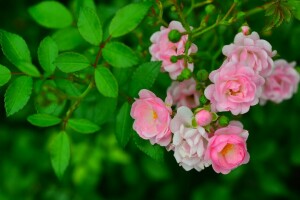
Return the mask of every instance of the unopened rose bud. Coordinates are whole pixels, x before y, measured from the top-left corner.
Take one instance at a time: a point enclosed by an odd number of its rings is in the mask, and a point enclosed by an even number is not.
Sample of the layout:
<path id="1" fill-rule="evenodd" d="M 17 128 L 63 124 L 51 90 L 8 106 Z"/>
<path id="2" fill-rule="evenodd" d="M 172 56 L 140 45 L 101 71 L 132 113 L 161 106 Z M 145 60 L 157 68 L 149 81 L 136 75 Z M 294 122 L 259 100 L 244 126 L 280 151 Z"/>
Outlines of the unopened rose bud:
<path id="1" fill-rule="evenodd" d="M 242 33 L 245 35 L 249 35 L 250 31 L 250 28 L 247 26 L 242 26 L 241 29 L 242 29 Z"/>
<path id="2" fill-rule="evenodd" d="M 208 14 L 212 14 L 215 10 L 215 6 L 211 4 L 209 6 L 208 4 L 205 8 L 205 12 Z"/>
<path id="3" fill-rule="evenodd" d="M 181 38 L 182 35 L 181 34 L 178 30 L 174 29 L 170 31 L 168 35 L 168 39 L 172 42 L 174 43 L 178 42 Z"/>
<path id="4" fill-rule="evenodd" d="M 228 125 L 229 123 L 229 119 L 225 116 L 221 116 L 219 119 L 219 125 L 224 127 Z"/>
<path id="5" fill-rule="evenodd" d="M 198 125 L 204 127 L 202 126 L 206 126 L 209 125 L 212 121 L 212 113 L 206 110 L 201 110 L 195 115 L 195 119 Z"/>
<path id="6" fill-rule="evenodd" d="M 180 79 L 185 80 L 185 79 L 189 79 L 192 75 L 192 73 L 190 69 L 188 68 L 184 68 L 181 73 L 178 77 L 178 80 L 181 81 Z"/>
<path id="7" fill-rule="evenodd" d="M 171 56 L 170 60 L 172 63 L 176 63 L 178 61 L 178 57 L 176 56 Z"/>

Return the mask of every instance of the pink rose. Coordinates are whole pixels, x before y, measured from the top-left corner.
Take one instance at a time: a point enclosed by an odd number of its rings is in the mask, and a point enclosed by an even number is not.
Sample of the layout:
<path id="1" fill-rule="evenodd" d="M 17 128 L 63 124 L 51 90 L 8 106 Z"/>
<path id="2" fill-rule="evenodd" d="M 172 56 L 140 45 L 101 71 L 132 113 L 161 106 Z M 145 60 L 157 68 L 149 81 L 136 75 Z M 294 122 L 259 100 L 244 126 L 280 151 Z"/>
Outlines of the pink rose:
<path id="1" fill-rule="evenodd" d="M 173 134 L 173 141 L 170 148 L 174 151 L 174 156 L 179 165 L 183 167 L 187 171 L 188 171 L 194 168 L 198 171 L 200 171 L 211 164 L 209 160 L 204 160 L 204 154 L 208 141 L 208 137 L 205 129 L 199 126 L 194 128 L 192 125 L 193 116 L 194 118 L 192 111 L 188 107 L 182 106 L 177 109 L 177 113 L 171 121 L 170 127 Z"/>
<path id="2" fill-rule="evenodd" d="M 250 157 L 246 147 L 246 142 L 248 135 L 248 131 L 244 130 L 242 125 L 238 122 L 233 121 L 227 127 L 221 128 L 216 131 L 215 132 L 213 137 L 209 139 L 209 141 L 205 155 L 205 159 L 210 159 L 212 163 L 212 166 L 215 172 L 224 174 L 228 174 L 231 170 L 243 164 L 248 163 Z"/>
<path id="3" fill-rule="evenodd" d="M 238 33 L 234 39 L 234 43 L 229 45 L 225 45 L 222 50 L 223 54 L 228 57 L 225 62 L 239 62 L 249 67 L 253 68 L 256 73 L 264 77 L 269 76 L 273 69 L 274 64 L 272 58 L 276 53 L 276 51 L 272 51 L 272 47 L 268 41 L 260 39 L 259 35 L 255 32 L 253 32 L 249 35 L 242 33 Z"/>
<path id="4" fill-rule="evenodd" d="M 266 78 L 266 82 L 263 88 L 263 92 L 261 98 L 261 103 L 263 103 L 268 100 L 270 100 L 276 103 L 279 103 L 283 101 L 283 100 L 290 99 L 292 96 L 297 91 L 299 82 L 300 79 L 299 74 L 294 68 L 296 64 L 295 62 L 289 63 L 286 61 L 282 59 L 278 60 L 277 60 L 273 63 L 275 64 L 275 68 L 273 72 L 270 76 Z"/>
<path id="5" fill-rule="evenodd" d="M 179 41 L 175 43 L 173 43 L 168 39 L 168 35 L 171 30 L 175 29 L 182 33 L 186 31 L 183 27 L 181 23 L 177 21 L 172 21 L 167 28 L 162 26 L 161 27 L 160 31 L 156 32 L 152 35 L 150 39 L 152 43 L 149 49 L 150 53 L 152 56 L 151 61 L 162 61 L 162 70 L 168 72 L 172 80 L 176 80 L 178 76 L 185 67 L 183 59 L 179 59 L 175 64 L 170 61 L 171 56 L 176 56 L 184 54 L 185 46 L 188 36 L 184 34 Z M 188 51 L 188 56 L 192 53 L 197 53 L 197 46 L 194 44 L 192 44 Z M 192 71 L 194 67 L 193 63 L 188 63 L 187 67 Z"/>
<path id="6" fill-rule="evenodd" d="M 206 110 L 201 110 L 195 115 L 195 119 L 198 125 L 204 127 L 202 126 L 206 126 L 209 125 L 212 121 L 212 113 Z"/>
<path id="7" fill-rule="evenodd" d="M 164 102 L 154 94 L 150 91 L 144 89 L 139 92 L 139 99 L 136 99 L 132 106 L 131 111 L 131 117 L 135 120 L 133 125 L 133 129 L 138 133 L 141 138 L 150 140 L 151 144 L 155 144 L 156 143 L 162 146 L 166 146 L 170 143 L 171 139 L 171 132 L 169 126 L 171 120 L 171 116 L 172 111 L 170 107 L 166 106 Z"/>
<path id="8" fill-rule="evenodd" d="M 167 92 L 170 96 L 172 98 L 173 104 L 177 106 L 178 107 L 182 106 L 186 106 L 190 108 L 194 108 L 200 105 L 199 100 L 200 94 L 196 89 L 196 82 L 192 77 L 191 79 L 185 80 L 181 82 L 175 81 L 172 84 L 168 89 Z"/>
<path id="9" fill-rule="evenodd" d="M 205 96 L 210 100 L 211 104 L 211 108 L 213 112 L 230 111 L 233 115 L 243 114 L 249 111 L 250 107 L 257 104 L 261 95 L 262 90 L 262 86 L 264 83 L 264 78 L 256 74 L 252 68 L 246 67 L 240 63 L 229 62 L 223 64 L 219 69 L 212 72 L 209 77 L 213 84 L 209 85 L 205 90 Z"/>

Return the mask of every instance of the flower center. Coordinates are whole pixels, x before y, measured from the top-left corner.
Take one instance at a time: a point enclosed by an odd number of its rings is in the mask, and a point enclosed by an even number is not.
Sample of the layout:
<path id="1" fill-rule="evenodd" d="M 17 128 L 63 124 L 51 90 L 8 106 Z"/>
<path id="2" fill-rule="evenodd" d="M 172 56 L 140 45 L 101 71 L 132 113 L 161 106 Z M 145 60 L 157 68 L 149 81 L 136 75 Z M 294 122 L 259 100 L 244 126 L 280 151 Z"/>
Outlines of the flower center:
<path id="1" fill-rule="evenodd" d="M 154 111 L 153 110 L 152 115 L 152 116 L 155 121 L 158 117 L 157 113 Z"/>
<path id="2" fill-rule="evenodd" d="M 226 94 L 230 96 L 237 96 L 241 95 L 243 91 L 242 91 L 243 89 L 241 84 L 236 81 L 231 81 L 233 82 L 228 82 L 227 87 L 228 85 L 228 89 L 226 93 Z"/>
<path id="3" fill-rule="evenodd" d="M 226 145 L 222 150 L 220 153 L 224 156 L 231 152 L 234 148 L 234 145 L 232 144 L 226 144 Z"/>

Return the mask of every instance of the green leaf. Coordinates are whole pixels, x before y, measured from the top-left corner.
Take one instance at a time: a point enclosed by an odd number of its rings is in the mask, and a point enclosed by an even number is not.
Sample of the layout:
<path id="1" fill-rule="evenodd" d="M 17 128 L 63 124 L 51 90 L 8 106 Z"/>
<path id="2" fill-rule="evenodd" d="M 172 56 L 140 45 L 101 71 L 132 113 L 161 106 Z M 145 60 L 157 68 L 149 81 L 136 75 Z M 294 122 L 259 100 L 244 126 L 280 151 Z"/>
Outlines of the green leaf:
<path id="1" fill-rule="evenodd" d="M 40 127 L 47 127 L 56 125 L 60 123 L 61 121 L 61 119 L 55 116 L 50 115 L 46 114 L 35 114 L 27 117 L 28 122 L 29 122 L 33 125 Z"/>
<path id="2" fill-rule="evenodd" d="M 162 162 L 164 159 L 164 150 L 161 146 L 157 145 L 158 144 L 153 145 L 147 140 L 140 138 L 138 134 L 134 132 L 133 137 L 135 143 L 138 148 L 147 155 L 157 161 Z"/>
<path id="3" fill-rule="evenodd" d="M 80 133 L 88 134 L 93 133 L 101 129 L 100 128 L 100 127 L 92 122 L 88 120 L 84 119 L 69 119 L 67 125 L 74 130 Z"/>
<path id="4" fill-rule="evenodd" d="M 41 66 L 45 71 L 46 73 L 51 74 L 55 71 L 55 67 L 54 63 L 53 63 L 58 55 L 58 47 L 56 43 L 52 38 L 48 36 L 49 37 L 44 38 L 41 42 L 38 49 L 38 59 Z"/>
<path id="5" fill-rule="evenodd" d="M 72 15 L 68 9 L 62 4 L 56 1 L 44 1 L 33 6 L 28 9 L 29 13 L 38 24 L 47 28 L 63 28 L 71 25 L 73 20 Z"/>
<path id="6" fill-rule="evenodd" d="M 162 63 L 157 61 L 155 62 L 150 62 L 142 64 L 133 74 L 131 83 L 130 84 L 130 90 L 129 88 L 130 93 L 133 97 L 136 96 L 141 89 L 150 89 L 154 83 L 160 71 L 161 64 Z"/>
<path id="7" fill-rule="evenodd" d="M 69 164 L 70 156 L 70 142 L 67 133 L 64 131 L 62 131 L 53 138 L 50 148 L 50 153 L 52 166 L 58 178 L 61 179 L 66 169 Z"/>
<path id="8" fill-rule="evenodd" d="M 2 86 L 6 84 L 11 78 L 11 73 L 9 69 L 4 66 L 0 64 L 0 86 Z"/>
<path id="9" fill-rule="evenodd" d="M 7 89 L 5 95 L 5 103 L 6 115 L 9 116 L 15 113 L 24 107 L 27 103 L 29 99 L 32 92 L 32 88 L 33 82 L 31 77 L 23 76 L 19 77 L 13 81 Z"/>
<path id="10" fill-rule="evenodd" d="M 19 62 L 15 62 L 17 63 L 15 64 L 18 69 L 28 75 L 35 77 L 40 77 L 40 73 L 37 69 L 36 66 L 31 63 L 24 61 L 26 62 L 22 61 L 17 61 Z"/>
<path id="11" fill-rule="evenodd" d="M 82 55 L 78 53 L 71 52 L 67 52 L 60 54 L 56 59 L 54 63 L 55 63 L 60 70 L 66 73 L 70 73 L 82 70 L 88 67 L 90 64 L 89 60 L 83 55 Z"/>
<path id="12" fill-rule="evenodd" d="M 103 36 L 102 30 L 102 26 L 96 12 L 92 9 L 87 7 L 80 9 L 80 12 L 77 25 L 78 27 L 78 29 L 82 37 L 88 42 L 96 46 L 100 44 L 102 40 L 102 34 Z"/>
<path id="13" fill-rule="evenodd" d="M 112 43 L 108 43 L 103 49 L 102 54 L 103 52 L 103 57 L 108 63 L 114 67 L 121 68 L 126 68 L 131 67 L 137 64 L 138 62 L 138 58 L 131 48 L 130 48 L 122 43 L 118 42 L 110 42 Z"/>
<path id="14" fill-rule="evenodd" d="M 74 14 L 75 12 L 75 16 L 78 17 L 80 12 L 81 8 L 87 7 L 91 9 L 96 10 L 96 6 L 94 0 L 74 0 L 72 3 L 72 10 Z M 101 12 L 103 12 L 103 6 L 102 8 L 103 4 L 101 7 Z"/>
<path id="15" fill-rule="evenodd" d="M 129 141 L 132 130 L 132 119 L 130 116 L 130 106 L 126 101 L 121 108 L 117 116 L 116 121 L 116 137 L 119 144 L 123 147 L 125 147 L 128 142 Z"/>
<path id="16" fill-rule="evenodd" d="M 300 1 L 298 0 L 288 0 L 287 3 L 290 7 L 291 7 L 292 11 L 293 14 L 296 19 L 300 20 Z"/>
<path id="17" fill-rule="evenodd" d="M 110 120 L 112 116 L 115 116 L 115 112 L 117 103 L 117 98 L 113 98 L 105 97 L 97 91 L 91 91 L 87 96 L 84 101 L 82 101 L 80 105 L 76 110 L 74 113 L 74 117 L 79 118 L 84 118 L 94 122 L 99 125 L 101 125 L 105 123 Z M 85 111 L 89 110 L 89 112 Z M 101 112 L 98 111 L 101 110 Z"/>
<path id="18" fill-rule="evenodd" d="M 109 32 L 112 37 L 118 37 L 126 34 L 135 29 L 143 19 L 148 12 L 149 8 L 151 7 L 152 3 L 146 2 L 143 2 L 139 3 L 133 3 L 122 8 L 118 11 L 112 20 L 110 25 L 109 28 Z"/>
<path id="19" fill-rule="evenodd" d="M 111 72 L 110 71 L 110 70 L 104 67 L 98 66 L 96 70 L 95 71 L 95 80 L 96 86 L 99 92 L 105 96 L 108 97 L 117 97 L 118 95 L 118 84 L 115 78 Z"/>
<path id="20" fill-rule="evenodd" d="M 71 50 L 85 43 L 77 28 L 72 27 L 68 27 L 68 28 L 61 29 L 55 32 L 52 36 L 58 47 L 59 51 L 64 51 Z"/>
<path id="21" fill-rule="evenodd" d="M 24 39 L 21 37 L 15 34 L 4 31 L 1 31 L 2 39 L 2 50 L 7 59 L 13 64 L 16 65 L 17 62 L 21 61 L 25 61 L 31 63 L 31 59 L 30 52 L 26 43 Z"/>

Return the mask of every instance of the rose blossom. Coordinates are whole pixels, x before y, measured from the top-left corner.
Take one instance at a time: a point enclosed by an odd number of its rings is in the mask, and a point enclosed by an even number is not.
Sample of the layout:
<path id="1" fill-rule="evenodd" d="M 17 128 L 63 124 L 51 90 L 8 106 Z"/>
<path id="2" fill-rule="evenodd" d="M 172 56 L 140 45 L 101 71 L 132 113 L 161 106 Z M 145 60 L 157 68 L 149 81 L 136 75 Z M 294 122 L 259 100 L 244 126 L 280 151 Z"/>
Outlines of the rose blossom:
<path id="1" fill-rule="evenodd" d="M 221 128 L 215 131 L 214 135 L 209 141 L 205 155 L 205 159 L 211 159 L 213 170 L 218 173 L 227 174 L 233 169 L 243 164 L 248 163 L 250 157 L 246 147 L 246 142 L 248 135 L 248 131 L 244 130 L 242 124 L 236 121 L 232 121 L 227 127 Z"/>
<path id="2" fill-rule="evenodd" d="M 139 92 L 139 99 L 136 99 L 132 106 L 130 116 L 135 119 L 133 126 L 133 129 L 138 133 L 141 138 L 150 140 L 151 144 L 155 144 L 156 143 L 162 146 L 166 146 L 170 143 L 171 139 L 171 132 L 169 128 L 171 117 L 172 110 L 163 101 L 150 91 L 144 89 Z"/>
<path id="3" fill-rule="evenodd" d="M 182 106 L 186 106 L 190 108 L 194 108 L 200 105 L 199 100 L 200 94 L 196 89 L 196 82 L 192 77 L 191 79 L 185 80 L 181 82 L 175 81 L 174 81 L 168 89 L 167 92 L 169 94 L 173 101 L 173 104 L 177 106 L 178 107 Z"/>
<path id="4" fill-rule="evenodd" d="M 298 73 L 294 68 L 296 64 L 295 62 L 288 63 L 288 62 L 282 59 L 278 60 L 277 60 L 273 63 L 275 64 L 275 68 L 273 72 L 270 76 L 266 78 L 266 82 L 263 88 L 263 92 L 261 98 L 261 103 L 263 103 L 268 100 L 270 100 L 276 103 L 279 103 L 283 101 L 283 100 L 290 99 L 295 92 L 297 91 L 300 78 Z"/>
<path id="5" fill-rule="evenodd" d="M 195 116 L 195 119 L 198 125 L 201 126 L 206 126 L 212 122 L 212 113 L 208 111 L 203 109 L 204 110 L 200 110 Z"/>
<path id="6" fill-rule="evenodd" d="M 162 61 L 162 70 L 168 72 L 172 80 L 176 80 L 177 77 L 185 67 L 183 59 L 179 59 L 175 64 L 170 61 L 171 56 L 176 56 L 184 54 L 185 46 L 188 36 L 186 35 L 182 35 L 180 40 L 175 43 L 168 40 L 168 35 L 171 30 L 175 29 L 182 33 L 182 32 L 186 32 L 181 23 L 177 21 L 171 21 L 168 28 L 161 26 L 160 31 L 156 32 L 152 35 L 150 39 L 152 43 L 149 49 L 150 53 L 152 56 L 151 61 Z M 192 53 L 197 53 L 197 46 L 194 44 L 192 44 L 188 51 L 188 56 Z M 194 67 L 193 63 L 188 63 L 187 67 L 192 71 Z"/>
<path id="7" fill-rule="evenodd" d="M 249 111 L 250 107 L 257 104 L 262 91 L 262 86 L 264 83 L 264 78 L 256 74 L 252 68 L 246 67 L 240 63 L 229 62 L 223 64 L 219 69 L 212 72 L 209 77 L 213 84 L 209 85 L 205 90 L 205 96 L 210 100 L 211 104 L 211 108 L 213 112 L 231 111 L 232 114 L 236 115 L 245 113 Z"/>
<path id="8" fill-rule="evenodd" d="M 210 161 L 204 159 L 204 154 L 207 144 L 208 138 L 204 128 L 200 127 L 201 126 L 195 127 L 192 126 L 193 114 L 191 110 L 187 107 L 183 106 L 177 109 L 177 113 L 171 121 L 170 127 L 173 134 L 173 141 L 171 145 L 172 150 L 174 150 L 174 156 L 179 165 L 183 167 L 187 172 L 193 168 L 199 171 L 210 165 Z"/>
<path id="9" fill-rule="evenodd" d="M 276 51 L 272 51 L 272 46 L 266 40 L 260 39 L 259 35 L 255 32 L 253 32 L 249 35 L 245 34 L 241 32 L 236 35 L 234 39 L 234 43 L 229 45 L 225 45 L 222 50 L 223 54 L 227 57 L 226 63 L 231 61 L 235 62 L 239 62 L 249 67 L 253 68 L 255 72 L 264 77 L 266 77 L 270 75 L 273 69 L 274 64 L 272 58 L 276 53 Z"/>

